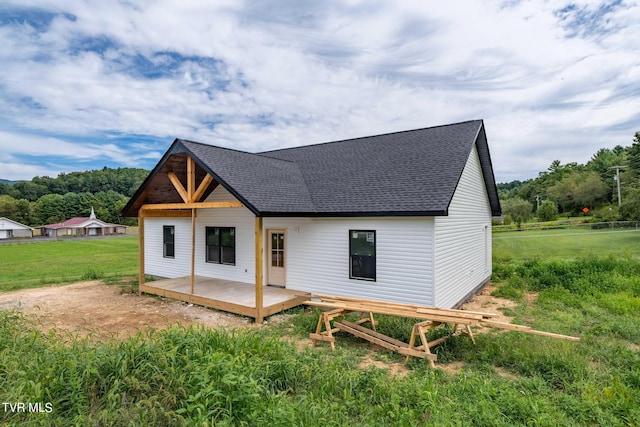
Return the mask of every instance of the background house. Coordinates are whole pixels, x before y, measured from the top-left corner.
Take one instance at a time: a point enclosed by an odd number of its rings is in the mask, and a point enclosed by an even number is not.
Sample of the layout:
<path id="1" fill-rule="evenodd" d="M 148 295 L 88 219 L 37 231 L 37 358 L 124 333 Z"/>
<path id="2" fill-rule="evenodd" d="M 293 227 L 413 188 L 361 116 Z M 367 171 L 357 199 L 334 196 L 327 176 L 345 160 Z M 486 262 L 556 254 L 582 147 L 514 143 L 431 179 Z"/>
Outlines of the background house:
<path id="1" fill-rule="evenodd" d="M 42 236 L 50 237 L 73 236 L 99 236 L 117 234 L 125 234 L 127 226 L 107 223 L 96 218 L 93 208 L 89 217 L 80 217 L 72 218 L 63 222 L 43 226 L 39 227 Z"/>
<path id="2" fill-rule="evenodd" d="M 9 219 L 4 217 L 0 217 L 0 239 L 21 238 L 29 238 L 33 237 L 33 228 L 20 223 Z"/>
<path id="3" fill-rule="evenodd" d="M 177 139 L 124 209 L 125 216 L 139 215 L 142 223 L 141 273 L 168 278 L 192 276 L 190 294 L 199 293 L 194 277 L 209 277 L 255 285 L 257 295 L 265 284 L 302 292 L 330 294 L 453 308 L 468 298 L 491 277 L 491 216 L 501 214 L 483 121 L 470 121 L 456 124 L 259 153 L 248 153 Z M 154 281 L 146 290 L 157 294 L 162 284 Z"/>

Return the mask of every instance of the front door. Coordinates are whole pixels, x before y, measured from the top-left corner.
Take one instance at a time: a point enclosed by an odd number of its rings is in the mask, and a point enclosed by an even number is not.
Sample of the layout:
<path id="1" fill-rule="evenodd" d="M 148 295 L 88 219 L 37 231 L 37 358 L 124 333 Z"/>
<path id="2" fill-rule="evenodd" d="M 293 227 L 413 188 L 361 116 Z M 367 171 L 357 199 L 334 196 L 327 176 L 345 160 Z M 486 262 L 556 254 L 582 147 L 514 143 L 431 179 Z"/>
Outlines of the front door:
<path id="1" fill-rule="evenodd" d="M 268 284 L 285 287 L 286 285 L 286 275 L 285 264 L 286 260 L 285 251 L 285 230 L 269 230 L 268 233 L 269 244 L 268 269 Z"/>

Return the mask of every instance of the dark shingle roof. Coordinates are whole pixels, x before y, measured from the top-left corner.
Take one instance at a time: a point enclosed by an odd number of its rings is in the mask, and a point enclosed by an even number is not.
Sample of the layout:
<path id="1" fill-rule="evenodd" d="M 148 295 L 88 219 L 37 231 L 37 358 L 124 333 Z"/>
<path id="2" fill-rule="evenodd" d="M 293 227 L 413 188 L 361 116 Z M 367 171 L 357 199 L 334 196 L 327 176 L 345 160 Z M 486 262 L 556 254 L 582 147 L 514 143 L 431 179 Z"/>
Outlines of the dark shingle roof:
<path id="1" fill-rule="evenodd" d="M 257 215 L 344 216 L 383 215 L 446 215 L 450 203 L 472 148 L 476 144 L 493 215 L 499 214 L 500 208 L 482 120 L 477 120 L 448 125 L 278 150 L 254 154 L 177 139 L 151 175 L 156 173 L 170 153 L 185 152 L 194 158 L 198 164 Z M 142 196 L 146 181 L 124 211 L 130 213 L 135 199 Z"/>

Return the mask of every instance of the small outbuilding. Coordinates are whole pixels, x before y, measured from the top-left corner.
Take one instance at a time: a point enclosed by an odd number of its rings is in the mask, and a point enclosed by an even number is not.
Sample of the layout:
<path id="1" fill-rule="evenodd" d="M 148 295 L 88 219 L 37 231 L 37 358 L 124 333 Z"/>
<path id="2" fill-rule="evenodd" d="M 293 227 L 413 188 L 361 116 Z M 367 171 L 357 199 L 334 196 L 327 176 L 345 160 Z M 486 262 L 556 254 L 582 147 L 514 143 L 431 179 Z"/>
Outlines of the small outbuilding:
<path id="1" fill-rule="evenodd" d="M 32 238 L 33 236 L 34 229 L 28 226 L 4 217 L 0 217 L 0 239 L 23 238 Z"/>
<path id="2" fill-rule="evenodd" d="M 296 304 L 316 293 L 449 308 L 460 305 L 490 280 L 492 270 L 491 249 L 491 217 L 501 213 L 483 120 L 475 120 L 454 124 L 257 153 L 250 153 L 184 140 L 176 139 L 124 209 L 124 215 L 139 217 L 140 255 L 140 291 L 167 296 L 251 316 L 260 322 L 263 317 Z M 266 300 L 277 290 L 289 292 L 290 298 Z M 145 274 L 168 279 L 145 284 Z M 251 292 L 251 299 L 237 291 L 242 285 Z"/>

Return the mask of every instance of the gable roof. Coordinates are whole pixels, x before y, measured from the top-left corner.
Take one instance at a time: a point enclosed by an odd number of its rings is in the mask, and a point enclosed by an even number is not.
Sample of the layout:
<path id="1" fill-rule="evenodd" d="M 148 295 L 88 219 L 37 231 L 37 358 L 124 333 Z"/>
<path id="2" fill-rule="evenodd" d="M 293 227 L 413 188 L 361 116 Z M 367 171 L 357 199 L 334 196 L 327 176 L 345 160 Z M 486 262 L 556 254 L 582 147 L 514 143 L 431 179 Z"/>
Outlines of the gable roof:
<path id="1" fill-rule="evenodd" d="M 98 228 L 120 226 L 116 224 L 110 224 L 96 218 L 88 217 L 75 217 L 59 223 L 45 225 L 40 228 L 52 229 L 65 228 Z"/>
<path id="2" fill-rule="evenodd" d="M 166 187 L 167 180 L 162 175 L 182 164 L 181 155 L 189 155 L 198 164 L 196 181 L 208 173 L 256 215 L 265 216 L 368 216 L 373 215 L 420 216 L 447 215 L 448 208 L 472 148 L 476 145 L 493 216 L 501 212 L 483 122 L 476 120 L 454 124 L 257 153 L 250 153 L 178 139 L 172 145 L 123 210 L 125 216 L 135 216 L 143 203 L 182 202 L 176 191 Z M 154 201 L 152 187 L 157 190 L 165 184 L 164 199 Z"/>
<path id="3" fill-rule="evenodd" d="M 0 229 L 11 229 L 13 230 L 18 229 L 22 229 L 33 230 L 33 228 L 13 220 L 9 219 L 5 217 L 0 217 Z"/>

